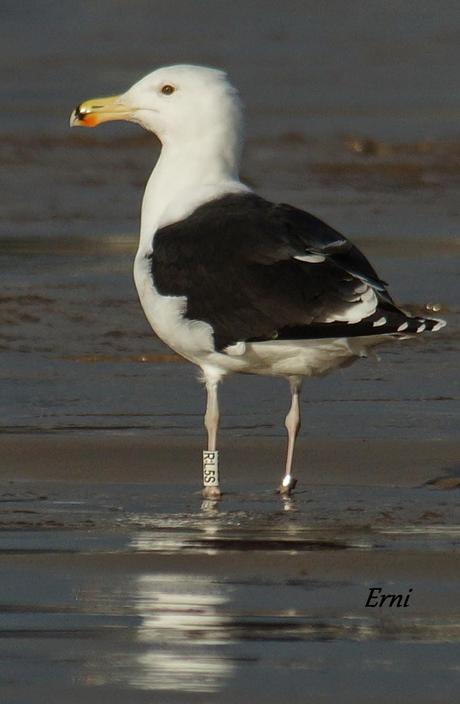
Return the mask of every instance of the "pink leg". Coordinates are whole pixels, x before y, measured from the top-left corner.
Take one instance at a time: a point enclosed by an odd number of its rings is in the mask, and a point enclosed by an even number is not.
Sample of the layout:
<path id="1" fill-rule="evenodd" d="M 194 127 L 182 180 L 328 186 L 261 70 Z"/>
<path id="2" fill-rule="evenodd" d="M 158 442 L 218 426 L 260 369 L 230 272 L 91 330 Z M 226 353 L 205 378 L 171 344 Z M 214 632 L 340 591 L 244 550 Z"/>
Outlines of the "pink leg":
<path id="1" fill-rule="evenodd" d="M 278 489 L 279 494 L 290 495 L 296 485 L 297 481 L 292 475 L 293 458 L 294 454 L 295 441 L 301 425 L 300 414 L 300 407 L 299 400 L 302 380 L 301 377 L 289 377 L 289 381 L 292 398 L 290 409 L 285 420 L 285 424 L 288 434 L 288 443 L 285 472 L 282 482 Z"/>
<path id="2" fill-rule="evenodd" d="M 219 422 L 219 416 L 218 397 L 217 390 L 218 382 L 213 379 L 206 379 L 207 399 L 206 414 L 205 412 L 204 422 L 208 435 L 208 450 L 203 452 L 203 490 L 202 494 L 204 498 L 218 499 L 221 495 L 219 483 L 218 460 L 218 452 L 216 448 L 217 433 Z"/>

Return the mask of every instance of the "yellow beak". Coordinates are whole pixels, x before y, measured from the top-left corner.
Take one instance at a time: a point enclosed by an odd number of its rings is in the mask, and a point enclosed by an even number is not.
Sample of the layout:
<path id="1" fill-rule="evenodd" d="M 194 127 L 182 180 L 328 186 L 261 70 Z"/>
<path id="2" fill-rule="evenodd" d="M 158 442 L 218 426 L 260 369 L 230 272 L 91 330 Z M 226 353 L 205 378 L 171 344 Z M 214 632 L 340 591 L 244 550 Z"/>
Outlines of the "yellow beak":
<path id="1" fill-rule="evenodd" d="M 132 116 L 132 109 L 122 102 L 122 96 L 113 96 L 109 97 L 90 99 L 78 105 L 72 113 L 70 119 L 70 127 L 78 126 L 94 127 L 104 122 L 116 120 L 129 120 Z"/>

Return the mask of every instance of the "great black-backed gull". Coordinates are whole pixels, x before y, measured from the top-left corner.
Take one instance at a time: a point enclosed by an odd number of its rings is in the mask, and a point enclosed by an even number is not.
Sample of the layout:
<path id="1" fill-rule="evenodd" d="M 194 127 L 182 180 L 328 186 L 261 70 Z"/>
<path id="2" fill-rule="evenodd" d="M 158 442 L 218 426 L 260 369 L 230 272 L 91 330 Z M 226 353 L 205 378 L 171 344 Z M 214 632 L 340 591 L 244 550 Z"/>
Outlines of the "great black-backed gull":
<path id="1" fill-rule="evenodd" d="M 294 445 L 300 425 L 299 395 L 303 376 L 321 375 L 366 354 L 366 349 L 389 339 L 442 328 L 445 321 L 410 316 L 395 304 L 384 283 L 362 253 L 346 238 L 313 215 L 291 206 L 267 202 L 239 180 L 239 164 L 242 142 L 242 116 L 239 96 L 224 72 L 207 67 L 179 65 L 159 69 L 147 75 L 120 96 L 88 100 L 78 105 L 71 117 L 71 125 L 92 126 L 115 119 L 134 122 L 157 135 L 163 148 L 146 187 L 142 204 L 140 242 L 134 265 L 134 278 L 144 312 L 155 333 L 176 352 L 200 367 L 207 392 L 205 420 L 209 445 L 203 453 L 203 495 L 208 498 L 220 497 L 217 439 L 219 416 L 217 385 L 227 375 L 234 372 L 281 376 L 289 381 L 292 399 L 285 423 L 289 435 L 285 471 L 279 491 L 289 495 L 296 483 L 292 473 Z"/>

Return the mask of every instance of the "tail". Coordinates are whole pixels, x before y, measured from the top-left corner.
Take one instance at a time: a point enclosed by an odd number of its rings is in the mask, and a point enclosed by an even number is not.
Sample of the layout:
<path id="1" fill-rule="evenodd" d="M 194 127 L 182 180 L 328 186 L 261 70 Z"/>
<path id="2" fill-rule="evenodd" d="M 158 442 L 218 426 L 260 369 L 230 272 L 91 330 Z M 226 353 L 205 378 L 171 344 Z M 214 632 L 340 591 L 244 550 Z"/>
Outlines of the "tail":
<path id="1" fill-rule="evenodd" d="M 437 332 L 446 326 L 446 321 L 441 318 L 424 318 L 418 315 L 414 316 L 408 314 L 396 307 L 389 310 L 379 310 L 366 320 L 367 334 L 378 333 L 379 335 L 392 334 L 416 335 L 423 332 Z M 368 329 L 372 327 L 372 332 Z"/>
<path id="2" fill-rule="evenodd" d="M 437 332 L 447 325 L 445 320 L 438 318 L 427 318 L 419 316 L 411 316 L 395 306 L 385 310 L 381 308 L 377 310 L 375 314 L 366 319 L 367 334 L 397 334 L 406 335 L 419 334 L 425 332 Z M 368 329 L 372 327 L 372 332 Z"/>
<path id="3" fill-rule="evenodd" d="M 419 316 L 413 316 L 405 312 L 392 303 L 385 302 L 384 305 L 380 305 L 375 313 L 357 323 L 335 322 L 293 327 L 287 327 L 279 331 L 277 339 L 311 339 L 341 337 L 368 337 L 386 335 L 393 335 L 401 338 L 415 334 L 426 332 L 437 332 L 446 325 L 446 320 L 435 318 L 427 318 Z"/>

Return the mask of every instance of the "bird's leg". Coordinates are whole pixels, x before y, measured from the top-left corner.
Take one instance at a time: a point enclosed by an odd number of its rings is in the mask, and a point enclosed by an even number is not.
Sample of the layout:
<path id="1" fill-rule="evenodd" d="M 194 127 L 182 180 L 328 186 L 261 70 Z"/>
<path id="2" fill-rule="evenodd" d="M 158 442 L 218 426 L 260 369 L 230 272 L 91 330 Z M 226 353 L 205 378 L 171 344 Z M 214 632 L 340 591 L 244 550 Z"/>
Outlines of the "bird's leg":
<path id="1" fill-rule="evenodd" d="M 300 410 L 299 399 L 302 381 L 300 377 L 289 377 L 289 381 L 292 398 L 291 406 L 285 420 L 285 424 L 288 434 L 288 441 L 285 474 L 281 483 L 278 489 L 278 493 L 289 496 L 296 485 L 297 481 L 292 475 L 292 470 L 295 441 L 301 424 L 300 417 Z"/>
<path id="2" fill-rule="evenodd" d="M 209 499 L 218 499 L 221 495 L 219 481 L 218 458 L 218 452 L 216 448 L 217 433 L 219 421 L 218 395 L 217 393 L 218 381 L 214 379 L 206 379 L 207 399 L 206 414 L 205 412 L 204 422 L 208 435 L 208 449 L 203 452 L 203 497 Z"/>

